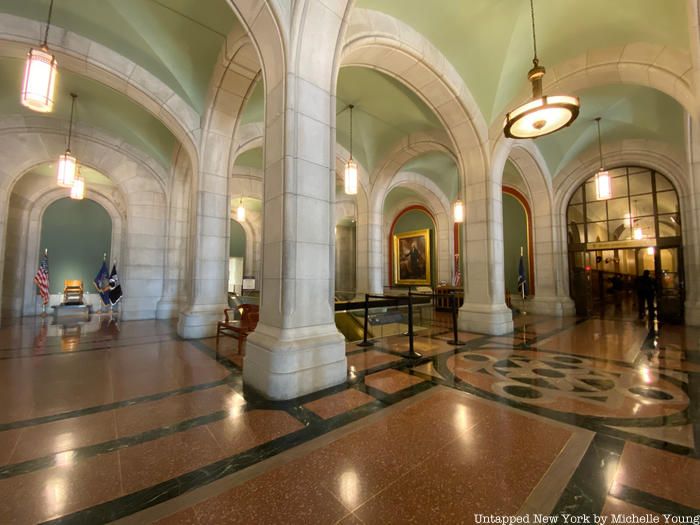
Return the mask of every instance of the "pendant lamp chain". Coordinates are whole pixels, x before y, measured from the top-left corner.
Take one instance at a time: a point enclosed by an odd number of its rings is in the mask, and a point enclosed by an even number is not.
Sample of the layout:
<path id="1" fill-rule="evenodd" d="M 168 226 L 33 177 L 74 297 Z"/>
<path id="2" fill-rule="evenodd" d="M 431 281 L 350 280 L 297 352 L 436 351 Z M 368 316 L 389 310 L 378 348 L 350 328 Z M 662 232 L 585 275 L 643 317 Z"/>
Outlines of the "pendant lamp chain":
<path id="1" fill-rule="evenodd" d="M 348 106 L 350 110 L 350 160 L 354 159 L 353 158 L 353 111 L 354 105 L 351 104 Z"/>
<path id="2" fill-rule="evenodd" d="M 51 0 L 50 3 L 47 21 L 42 46 L 43 48 L 47 48 L 48 36 L 50 24 L 51 23 L 52 13 L 54 2 L 54 0 Z"/>
<path id="3" fill-rule="evenodd" d="M 534 53 L 533 64 L 538 67 L 539 60 L 538 62 L 537 50 L 536 35 L 535 26 L 534 7 L 533 0 L 530 0 L 531 14 L 531 22 L 533 41 L 533 49 Z"/>
<path id="4" fill-rule="evenodd" d="M 77 97 L 77 94 L 71 92 L 72 101 L 71 105 L 71 109 L 69 125 L 69 131 L 67 145 L 67 151 L 70 152 L 71 139 L 74 114 L 74 110 Z"/>
<path id="5" fill-rule="evenodd" d="M 603 163 L 602 146 L 600 124 L 601 117 L 596 117 L 597 128 L 598 138 L 599 151 L 600 165 L 600 169 L 602 172 L 603 168 Z"/>

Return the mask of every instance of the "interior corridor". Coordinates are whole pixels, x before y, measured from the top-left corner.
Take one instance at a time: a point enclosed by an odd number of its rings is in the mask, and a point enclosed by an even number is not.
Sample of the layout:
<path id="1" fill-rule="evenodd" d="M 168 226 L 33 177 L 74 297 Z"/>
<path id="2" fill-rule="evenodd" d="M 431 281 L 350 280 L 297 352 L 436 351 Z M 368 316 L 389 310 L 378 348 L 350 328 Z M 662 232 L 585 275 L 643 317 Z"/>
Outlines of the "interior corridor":
<path id="1" fill-rule="evenodd" d="M 213 339 L 183 341 L 176 337 L 170 321 L 121 322 L 95 316 L 92 323 L 68 330 L 34 318 L 0 330 L 0 478 L 0 522 L 5 523 L 100 523 L 117 520 L 127 523 L 476 523 L 478 514 L 657 514 L 696 515 L 700 512 L 698 441 L 700 434 L 700 329 L 663 325 L 656 338 L 640 323 L 582 318 L 554 318 L 526 315 L 515 318 L 516 331 L 502 337 L 460 332 L 461 346 L 450 345 L 451 332 L 442 325 L 417 330 L 414 348 L 424 356 L 416 361 L 403 357 L 408 338 L 400 334 L 379 339 L 369 349 L 347 343 L 349 383 L 286 402 L 269 402 L 243 388 L 239 356 L 233 338 L 222 338 L 218 360 Z"/>

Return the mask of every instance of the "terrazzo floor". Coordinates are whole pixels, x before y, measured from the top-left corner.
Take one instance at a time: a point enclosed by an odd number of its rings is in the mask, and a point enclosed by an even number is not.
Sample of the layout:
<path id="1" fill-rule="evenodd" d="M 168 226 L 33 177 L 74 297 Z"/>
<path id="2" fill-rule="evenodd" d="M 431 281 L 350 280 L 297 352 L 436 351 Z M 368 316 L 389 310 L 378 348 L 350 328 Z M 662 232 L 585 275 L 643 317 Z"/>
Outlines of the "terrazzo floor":
<path id="1" fill-rule="evenodd" d="M 552 318 L 529 315 L 515 318 L 515 332 L 496 337 L 460 332 L 458 346 L 444 318 L 415 332 L 414 348 L 422 357 L 407 359 L 409 338 L 399 334 L 376 339 L 370 348 L 347 343 L 348 381 L 336 387 L 286 402 L 270 402 L 244 388 L 236 340 L 223 337 L 217 355 L 214 339 L 179 340 L 171 323 L 162 321 L 122 321 L 96 316 L 86 325 L 63 327 L 35 318 L 0 329 L 0 523 L 58 523 L 267 524 L 482 523 L 490 516 L 553 516 L 621 517 L 665 515 L 700 520 L 700 329 L 663 325 L 656 334 L 640 323 L 607 319 Z"/>

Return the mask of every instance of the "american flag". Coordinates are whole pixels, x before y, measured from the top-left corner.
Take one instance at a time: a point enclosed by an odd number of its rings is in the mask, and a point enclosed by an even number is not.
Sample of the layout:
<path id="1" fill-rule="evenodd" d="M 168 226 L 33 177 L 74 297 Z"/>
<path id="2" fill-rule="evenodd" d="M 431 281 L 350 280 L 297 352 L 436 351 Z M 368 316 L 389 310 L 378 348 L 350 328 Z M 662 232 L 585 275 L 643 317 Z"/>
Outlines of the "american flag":
<path id="1" fill-rule="evenodd" d="M 47 253 L 44 253 L 41 259 L 40 265 L 34 278 L 34 283 L 38 286 L 40 294 L 43 300 L 44 305 L 48 304 L 49 300 L 49 277 L 48 258 Z"/>

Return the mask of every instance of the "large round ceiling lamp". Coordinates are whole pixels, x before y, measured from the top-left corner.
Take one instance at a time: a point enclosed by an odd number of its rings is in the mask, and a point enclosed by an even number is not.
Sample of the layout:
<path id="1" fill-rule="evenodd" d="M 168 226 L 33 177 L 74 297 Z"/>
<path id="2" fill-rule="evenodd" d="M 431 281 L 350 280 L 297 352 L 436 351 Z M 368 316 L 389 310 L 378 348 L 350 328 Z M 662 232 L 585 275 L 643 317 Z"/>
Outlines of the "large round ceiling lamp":
<path id="1" fill-rule="evenodd" d="M 357 164 L 353 159 L 352 153 L 353 147 L 353 125 L 352 114 L 354 105 L 350 104 L 348 107 L 350 111 L 350 159 L 345 163 L 344 178 L 344 189 L 346 194 L 351 195 L 357 195 L 358 181 Z"/>
<path id="2" fill-rule="evenodd" d="M 507 113 L 504 125 L 504 133 L 506 137 L 520 139 L 535 138 L 549 134 L 571 124 L 578 116 L 580 105 L 578 97 L 566 95 L 556 95 L 548 96 L 542 94 L 542 79 L 545 73 L 545 68 L 539 65 L 537 54 L 535 28 L 533 0 L 530 0 L 534 54 L 533 67 L 528 73 L 528 79 L 532 85 L 532 100 Z"/>
<path id="3" fill-rule="evenodd" d="M 39 49 L 30 48 L 27 58 L 21 93 L 21 104 L 34 111 L 45 113 L 53 111 L 55 86 L 57 74 L 57 63 L 54 55 L 50 54 L 47 45 L 48 34 L 53 6 L 53 0 L 50 1 L 49 12 L 43 41 Z"/>
<path id="4" fill-rule="evenodd" d="M 58 161 L 57 182 L 59 186 L 68 188 L 72 187 L 76 176 L 77 164 L 77 159 L 72 155 L 70 147 L 71 143 L 72 129 L 75 104 L 77 98 L 77 94 L 71 93 L 72 99 L 67 147 L 65 153 L 60 156 Z"/>
<path id="5" fill-rule="evenodd" d="M 595 178 L 596 198 L 599 200 L 610 199 L 612 196 L 612 192 L 611 179 L 608 171 L 604 169 L 603 165 L 602 146 L 600 128 L 600 123 L 601 117 L 596 117 L 599 150 L 600 166 Z"/>

